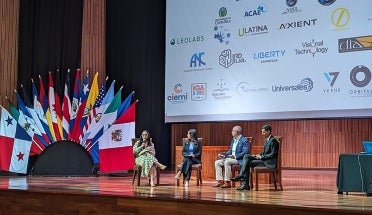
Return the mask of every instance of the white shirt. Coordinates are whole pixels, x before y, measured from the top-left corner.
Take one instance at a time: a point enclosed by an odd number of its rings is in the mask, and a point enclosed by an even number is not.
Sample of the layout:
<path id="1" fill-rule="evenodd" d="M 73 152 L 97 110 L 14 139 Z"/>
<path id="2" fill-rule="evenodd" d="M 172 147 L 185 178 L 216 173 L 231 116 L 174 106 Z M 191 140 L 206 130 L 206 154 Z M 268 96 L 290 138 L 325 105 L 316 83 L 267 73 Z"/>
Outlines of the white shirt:
<path id="1" fill-rule="evenodd" d="M 233 154 L 235 158 L 236 157 L 235 154 L 237 145 L 241 136 L 240 134 L 237 138 L 234 138 L 234 142 L 232 148 L 232 156 Z"/>

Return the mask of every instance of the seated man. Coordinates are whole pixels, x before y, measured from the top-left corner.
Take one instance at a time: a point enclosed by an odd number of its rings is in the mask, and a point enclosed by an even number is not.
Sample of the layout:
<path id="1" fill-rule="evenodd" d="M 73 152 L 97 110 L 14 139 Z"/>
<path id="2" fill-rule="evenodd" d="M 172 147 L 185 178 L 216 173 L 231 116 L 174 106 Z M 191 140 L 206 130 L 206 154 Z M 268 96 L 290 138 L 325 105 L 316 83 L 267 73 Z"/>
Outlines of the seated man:
<path id="1" fill-rule="evenodd" d="M 265 141 L 263 151 L 261 154 L 254 155 L 248 154 L 244 155 L 242 168 L 241 169 L 239 175 L 230 179 L 233 181 L 243 180 L 242 185 L 236 190 L 250 190 L 249 183 L 250 167 L 263 166 L 270 168 L 276 168 L 277 159 L 279 146 L 278 142 L 271 133 L 271 125 L 264 125 L 262 128 L 262 134 L 265 138 Z"/>
<path id="2" fill-rule="evenodd" d="M 243 157 L 247 153 L 250 146 L 246 138 L 241 135 L 243 129 L 239 126 L 234 126 L 232 130 L 232 135 L 233 137 L 230 148 L 226 153 L 218 155 L 219 159 L 215 161 L 215 167 L 217 184 L 213 185 L 213 187 L 230 188 L 231 186 L 230 178 L 231 176 L 231 165 L 237 164 L 241 165 Z M 222 167 L 224 167 L 224 178 L 221 172 L 223 172 Z"/>

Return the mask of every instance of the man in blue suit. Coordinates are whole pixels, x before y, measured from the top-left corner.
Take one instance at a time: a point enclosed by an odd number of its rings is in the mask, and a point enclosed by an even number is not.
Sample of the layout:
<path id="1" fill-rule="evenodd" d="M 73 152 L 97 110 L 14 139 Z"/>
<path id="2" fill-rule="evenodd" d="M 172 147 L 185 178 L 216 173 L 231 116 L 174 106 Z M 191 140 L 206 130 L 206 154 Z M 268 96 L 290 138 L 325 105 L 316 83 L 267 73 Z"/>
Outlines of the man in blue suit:
<path id="1" fill-rule="evenodd" d="M 234 126 L 231 133 L 233 138 L 231 142 L 230 149 L 226 153 L 218 154 L 219 159 L 215 161 L 215 165 L 216 177 L 217 183 L 212 187 L 229 188 L 231 187 L 230 177 L 231 179 L 231 166 L 237 164 L 242 165 L 244 155 L 247 154 L 250 144 L 246 138 L 242 136 L 242 128 L 239 126 Z M 224 177 L 223 175 L 223 171 L 222 166 L 224 169 Z"/>

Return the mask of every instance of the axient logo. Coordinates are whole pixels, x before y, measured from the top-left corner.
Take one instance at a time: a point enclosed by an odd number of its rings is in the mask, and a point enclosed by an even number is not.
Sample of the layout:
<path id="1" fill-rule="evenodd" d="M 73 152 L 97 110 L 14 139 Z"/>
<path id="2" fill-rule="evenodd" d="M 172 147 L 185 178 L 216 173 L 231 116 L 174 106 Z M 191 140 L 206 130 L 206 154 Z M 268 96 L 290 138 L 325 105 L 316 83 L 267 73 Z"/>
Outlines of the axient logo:
<path id="1" fill-rule="evenodd" d="M 226 87 L 226 83 L 224 82 L 222 78 L 220 79 L 220 83 L 217 84 L 218 88 L 213 90 L 212 95 L 213 98 L 214 96 L 214 99 L 219 100 L 231 99 L 231 95 L 229 95 L 230 89 Z"/>
<path id="2" fill-rule="evenodd" d="M 201 42 L 204 41 L 204 37 L 205 36 L 200 35 L 196 36 L 184 37 L 171 39 L 170 44 L 173 45 L 181 45 L 191 43 Z"/>
<path id="3" fill-rule="evenodd" d="M 325 47 L 324 44 L 324 40 L 316 41 L 313 39 L 312 41 L 304 42 L 302 42 L 302 47 L 298 49 L 295 49 L 296 56 L 297 55 L 311 54 L 313 57 L 318 53 L 324 54 L 328 52 L 328 47 Z"/>
<path id="4" fill-rule="evenodd" d="M 257 8 L 258 9 L 247 11 L 244 13 L 244 17 L 258 16 L 263 14 L 267 12 L 268 11 L 268 7 L 264 4 L 260 4 Z"/>
<path id="5" fill-rule="evenodd" d="M 304 78 L 299 84 L 295 85 L 290 85 L 284 86 L 280 85 L 278 86 L 276 85 L 272 86 L 272 91 L 275 92 L 281 92 L 296 91 L 300 91 L 309 92 L 312 90 L 313 86 L 313 81 L 309 78 Z"/>
<path id="6" fill-rule="evenodd" d="M 350 73 L 350 77 L 351 83 L 355 86 L 359 88 L 357 89 L 351 89 L 350 88 L 349 93 L 353 98 L 364 97 L 372 97 L 372 88 L 370 89 L 362 88 L 365 87 L 370 83 L 371 79 L 371 71 L 366 67 L 362 65 L 361 65 L 354 67 Z"/>
<path id="7" fill-rule="evenodd" d="M 345 29 L 347 24 L 349 23 L 350 19 L 350 15 L 349 11 L 345 8 L 338 8 L 334 10 L 331 15 L 331 21 L 334 26 L 337 27 L 337 30 L 344 29 Z"/>
<path id="8" fill-rule="evenodd" d="M 173 91 L 175 92 L 168 96 L 167 95 L 167 100 L 173 104 L 183 103 L 187 101 L 187 93 L 183 93 L 182 86 L 182 85 L 183 84 L 179 83 L 175 85 L 174 86 Z"/>
<path id="9" fill-rule="evenodd" d="M 287 29 L 292 28 L 300 28 L 309 26 L 313 26 L 317 24 L 316 23 L 317 19 L 309 19 L 311 20 L 298 21 L 290 22 L 281 24 L 279 28 L 279 30 Z"/>
<path id="10" fill-rule="evenodd" d="M 372 35 L 368 36 L 363 36 L 359 37 L 347 38 L 339 39 L 338 41 L 338 45 L 339 53 L 349 52 L 358 51 L 372 50 Z"/>
<path id="11" fill-rule="evenodd" d="M 191 86 L 191 99 L 195 101 L 199 101 L 206 100 L 207 96 L 207 84 L 205 83 L 193 83 Z"/>
<path id="12" fill-rule="evenodd" d="M 328 6 L 334 3 L 336 0 L 318 0 L 318 1 L 321 5 Z"/>
<path id="13" fill-rule="evenodd" d="M 219 64 L 224 67 L 227 68 L 234 64 L 235 63 L 241 63 L 245 62 L 245 59 L 243 58 L 241 53 L 233 54 L 231 50 L 229 49 L 225 49 L 227 50 L 222 51 L 219 57 Z"/>
<path id="14" fill-rule="evenodd" d="M 246 28 L 245 27 L 241 28 L 238 29 L 238 34 L 241 38 L 241 36 L 246 36 L 259 34 L 268 33 L 268 27 L 266 25 L 263 25 L 259 26 L 254 26 Z"/>
<path id="15" fill-rule="evenodd" d="M 303 11 L 302 10 L 294 6 L 297 4 L 297 0 L 286 0 L 286 4 L 288 8 L 283 12 L 281 13 L 284 14 L 288 14 L 295 13 Z"/>
<path id="16" fill-rule="evenodd" d="M 278 58 L 283 57 L 285 54 L 285 50 L 275 50 L 271 51 L 259 52 L 254 53 L 253 58 L 253 59 L 262 61 L 261 62 L 261 63 L 278 62 Z"/>
<path id="17" fill-rule="evenodd" d="M 207 64 L 203 61 L 202 56 L 206 55 L 205 54 L 205 52 L 201 52 L 197 53 L 194 53 L 191 58 L 190 61 L 190 67 L 195 67 L 199 66 L 199 67 L 203 65 L 205 65 Z"/>
<path id="18" fill-rule="evenodd" d="M 327 73 L 323 73 L 326 80 L 330 85 L 332 87 L 330 88 L 323 89 L 323 93 L 339 93 L 341 92 L 341 88 L 334 88 L 334 85 L 339 74 L 339 72 L 331 72 Z"/>
<path id="19" fill-rule="evenodd" d="M 250 87 L 248 83 L 246 82 L 241 82 L 237 85 L 236 90 L 236 91 L 239 96 L 242 96 L 253 93 L 264 93 L 268 92 L 268 88 L 262 87 L 260 88 L 256 88 Z"/>

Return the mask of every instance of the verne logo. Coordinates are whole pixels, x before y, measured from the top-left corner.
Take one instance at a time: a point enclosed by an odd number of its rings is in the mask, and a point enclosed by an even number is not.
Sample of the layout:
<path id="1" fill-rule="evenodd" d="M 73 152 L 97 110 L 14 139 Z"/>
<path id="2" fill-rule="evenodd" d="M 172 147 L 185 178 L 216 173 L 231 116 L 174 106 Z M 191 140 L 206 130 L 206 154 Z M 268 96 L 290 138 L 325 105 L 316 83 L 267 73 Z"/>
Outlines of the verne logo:
<path id="1" fill-rule="evenodd" d="M 350 19 L 350 15 L 349 11 L 345 8 L 337 8 L 337 9 L 333 11 L 331 17 L 331 21 L 334 26 L 338 28 L 343 28 L 349 23 Z"/>
<path id="2" fill-rule="evenodd" d="M 339 74 L 339 72 L 331 72 L 327 73 L 324 73 L 324 75 L 325 77 L 328 82 L 329 84 L 330 82 L 330 86 L 333 87 L 336 80 Z"/>
<path id="3" fill-rule="evenodd" d="M 339 53 L 349 52 L 358 51 L 372 50 L 372 35 L 368 36 L 363 36 L 359 37 L 347 38 L 339 39 L 338 41 Z"/>
<path id="4" fill-rule="evenodd" d="M 232 54 L 232 51 L 229 49 L 222 51 L 219 57 L 219 64 L 224 67 L 227 68 L 229 67 L 235 63 L 241 63 L 245 62 L 245 59 L 243 58 L 241 53 L 236 54 Z"/>
<path id="5" fill-rule="evenodd" d="M 193 83 L 191 86 L 191 99 L 195 101 L 199 101 L 206 100 L 207 96 L 207 84 L 205 83 Z"/>

